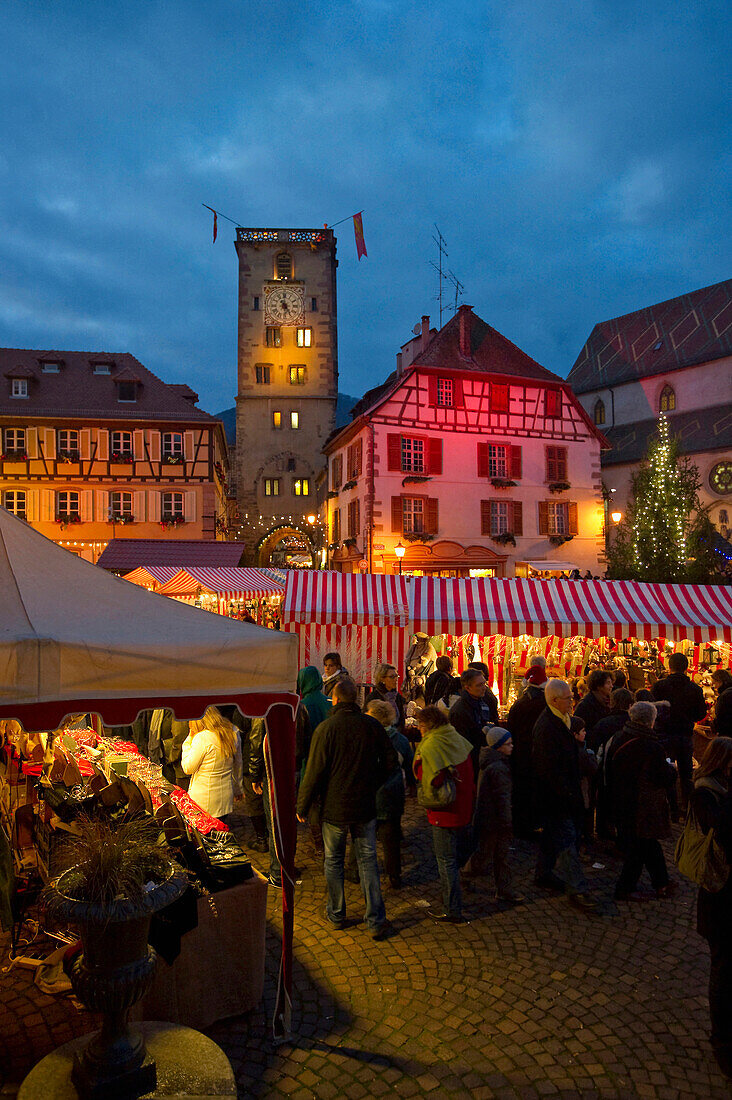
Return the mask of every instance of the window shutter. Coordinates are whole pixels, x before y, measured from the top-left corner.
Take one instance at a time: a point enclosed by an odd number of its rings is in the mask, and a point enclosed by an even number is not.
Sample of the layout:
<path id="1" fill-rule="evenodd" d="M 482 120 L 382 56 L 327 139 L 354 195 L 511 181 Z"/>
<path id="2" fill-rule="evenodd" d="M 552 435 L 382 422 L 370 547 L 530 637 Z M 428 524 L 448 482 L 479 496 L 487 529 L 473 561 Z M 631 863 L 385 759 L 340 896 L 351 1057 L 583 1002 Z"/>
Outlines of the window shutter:
<path id="1" fill-rule="evenodd" d="M 151 522 L 158 522 L 161 520 L 162 498 L 162 493 L 155 491 L 148 492 L 148 517 Z"/>
<path id="2" fill-rule="evenodd" d="M 80 515 L 81 522 L 91 522 L 93 519 L 93 490 L 82 490 L 79 495 Z"/>
<path id="3" fill-rule="evenodd" d="M 546 463 L 546 481 L 550 482 L 558 480 L 556 471 L 555 448 L 551 446 L 547 446 L 545 451 Z"/>
<path id="4" fill-rule="evenodd" d="M 433 534 L 438 534 L 438 502 L 437 498 L 428 498 L 425 498 L 424 508 L 425 514 L 425 525 L 426 533 Z"/>
<path id="5" fill-rule="evenodd" d="M 391 499 L 391 523 L 392 533 L 399 534 L 403 534 L 403 513 L 401 496 L 393 496 Z"/>
<path id="6" fill-rule="evenodd" d="M 109 431 L 102 429 L 97 429 L 96 436 L 96 459 L 100 461 L 107 461 L 109 457 Z"/>
<path id="7" fill-rule="evenodd" d="M 196 518 L 196 497 L 197 495 L 195 491 L 186 491 L 184 494 L 184 518 L 185 522 L 195 522 Z M 192 436 L 193 433 L 186 433 Z"/>
<path id="8" fill-rule="evenodd" d="M 428 376 L 428 404 L 433 407 L 437 405 L 437 378 L 433 376 Z"/>
<path id="9" fill-rule="evenodd" d="M 46 459 L 54 459 L 56 456 L 56 434 L 54 429 L 45 429 L 44 434 L 43 449 Z"/>
<path id="10" fill-rule="evenodd" d="M 436 475 L 441 475 L 443 471 L 443 443 L 442 439 L 436 438 L 431 438 L 427 440 L 427 452 L 428 456 L 427 469 L 429 474 Z"/>
<path id="11" fill-rule="evenodd" d="M 509 390 L 508 385 L 496 383 L 491 386 L 491 411 L 498 413 L 507 413 L 509 409 Z"/>
<path id="12" fill-rule="evenodd" d="M 149 434 L 148 444 L 151 462 L 160 462 L 161 458 L 161 433 L 158 431 L 151 431 Z"/>
<path id="13" fill-rule="evenodd" d="M 477 473 L 479 477 L 487 477 L 489 473 L 488 443 L 477 443 Z"/>
<path id="14" fill-rule="evenodd" d="M 567 504 L 568 510 L 568 529 L 570 535 L 578 535 L 578 508 L 577 503 L 571 502 Z"/>
<path id="15" fill-rule="evenodd" d="M 52 490 L 40 490 L 40 499 L 39 520 L 42 522 L 50 522 L 54 520 L 55 516 L 56 493 Z"/>
<path id="16" fill-rule="evenodd" d="M 96 521 L 102 523 L 108 521 L 109 511 L 109 493 L 98 489 L 95 493 L 95 505 Z"/>
<path id="17" fill-rule="evenodd" d="M 389 433 L 387 437 L 387 465 L 389 471 L 401 471 L 401 435 Z"/>
<path id="18" fill-rule="evenodd" d="M 39 511 L 38 490 L 26 490 L 26 516 L 28 523 L 37 522 L 39 518 Z"/>
<path id="19" fill-rule="evenodd" d="M 490 534 L 490 501 L 486 500 L 481 500 L 480 504 L 481 510 L 481 534 L 485 536 Z"/>
<path id="20" fill-rule="evenodd" d="M 568 481 L 567 468 L 567 449 L 563 447 L 558 447 L 556 450 L 556 460 L 557 480 L 562 481 Z"/>
<path id="21" fill-rule="evenodd" d="M 360 476 L 362 469 L 363 442 L 360 438 L 355 445 L 355 456 L 356 476 Z"/>
<path id="22" fill-rule="evenodd" d="M 80 432 L 80 456 L 82 461 L 88 461 L 90 457 L 91 439 L 91 433 L 90 429 L 82 429 Z"/>
<path id="23" fill-rule="evenodd" d="M 513 479 L 521 479 L 522 475 L 522 448 L 519 446 L 511 446 L 509 449 L 509 463 L 510 477 Z"/>
<path id="24" fill-rule="evenodd" d="M 464 407 L 464 401 L 463 380 L 460 378 L 453 378 L 453 407 Z"/>
<path id="25" fill-rule="evenodd" d="M 37 429 L 32 427 L 26 428 L 26 452 L 28 455 L 29 459 L 36 459 L 38 456 L 38 442 Z"/>
<path id="26" fill-rule="evenodd" d="M 183 433 L 184 458 L 188 461 L 192 461 L 194 457 L 195 433 L 191 431 L 187 431 Z"/>
<path id="27" fill-rule="evenodd" d="M 145 513 L 146 493 L 143 491 L 137 491 L 133 493 L 133 517 L 136 522 L 144 522 L 145 518 Z"/>
<path id="28" fill-rule="evenodd" d="M 144 433 L 142 430 L 135 430 L 133 433 L 133 445 L 134 459 L 138 461 L 145 460 Z"/>
<path id="29" fill-rule="evenodd" d="M 539 535 L 547 535 L 549 531 L 549 513 L 548 515 L 549 503 L 546 501 L 539 501 Z"/>
<path id="30" fill-rule="evenodd" d="M 522 502 L 518 501 L 513 501 L 513 514 L 512 533 L 517 536 L 523 535 L 523 527 Z"/>

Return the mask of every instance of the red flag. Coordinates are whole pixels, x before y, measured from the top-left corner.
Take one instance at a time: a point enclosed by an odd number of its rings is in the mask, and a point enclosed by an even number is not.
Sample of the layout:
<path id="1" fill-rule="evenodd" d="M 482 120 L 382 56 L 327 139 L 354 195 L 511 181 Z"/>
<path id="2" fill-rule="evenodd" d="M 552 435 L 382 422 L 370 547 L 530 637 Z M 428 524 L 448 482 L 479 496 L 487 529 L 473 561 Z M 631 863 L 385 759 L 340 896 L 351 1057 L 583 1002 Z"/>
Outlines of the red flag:
<path id="1" fill-rule="evenodd" d="M 367 253 L 365 244 L 363 227 L 362 212 L 353 215 L 353 219 L 357 256 L 359 260 L 364 256 L 367 256 Z"/>
<path id="2" fill-rule="evenodd" d="M 215 210 L 213 212 L 213 239 L 212 243 L 215 243 L 217 236 L 217 214 Z"/>

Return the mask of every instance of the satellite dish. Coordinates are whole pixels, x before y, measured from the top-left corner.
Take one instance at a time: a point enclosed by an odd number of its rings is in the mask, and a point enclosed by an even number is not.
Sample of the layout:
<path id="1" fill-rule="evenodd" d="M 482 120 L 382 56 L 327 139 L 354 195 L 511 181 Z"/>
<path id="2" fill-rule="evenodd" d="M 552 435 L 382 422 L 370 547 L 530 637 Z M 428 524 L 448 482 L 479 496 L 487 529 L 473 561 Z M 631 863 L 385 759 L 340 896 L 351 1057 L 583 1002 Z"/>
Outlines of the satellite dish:
<path id="1" fill-rule="evenodd" d="M 419 335 L 421 332 L 421 324 L 418 323 L 414 325 L 412 330 L 414 335 Z"/>

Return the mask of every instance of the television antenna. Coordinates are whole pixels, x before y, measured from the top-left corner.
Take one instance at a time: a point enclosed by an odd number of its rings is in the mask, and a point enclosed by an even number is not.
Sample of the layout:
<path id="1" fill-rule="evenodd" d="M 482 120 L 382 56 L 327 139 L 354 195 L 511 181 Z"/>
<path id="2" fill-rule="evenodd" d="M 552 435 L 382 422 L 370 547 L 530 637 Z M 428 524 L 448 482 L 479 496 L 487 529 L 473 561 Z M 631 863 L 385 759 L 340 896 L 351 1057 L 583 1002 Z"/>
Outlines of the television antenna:
<path id="1" fill-rule="evenodd" d="M 438 272 L 438 292 L 437 299 L 439 303 L 439 327 L 442 328 L 443 320 L 443 314 L 449 307 L 443 304 L 443 300 L 446 296 L 447 284 L 451 283 L 454 287 L 455 292 L 453 313 L 458 309 L 459 299 L 463 294 L 464 286 L 451 270 L 447 269 L 444 262 L 448 255 L 446 242 L 438 226 L 433 222 L 435 231 L 432 238 L 438 248 L 438 262 L 430 261 L 431 266 Z"/>

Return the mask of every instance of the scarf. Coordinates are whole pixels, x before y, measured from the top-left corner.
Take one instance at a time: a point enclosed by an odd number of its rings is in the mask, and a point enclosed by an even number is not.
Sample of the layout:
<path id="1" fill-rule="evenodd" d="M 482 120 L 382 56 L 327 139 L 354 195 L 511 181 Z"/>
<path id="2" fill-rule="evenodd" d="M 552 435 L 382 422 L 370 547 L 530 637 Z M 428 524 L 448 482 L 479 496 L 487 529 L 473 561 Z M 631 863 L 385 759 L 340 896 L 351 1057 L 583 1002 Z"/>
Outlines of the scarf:
<path id="1" fill-rule="evenodd" d="M 421 783 L 427 791 L 430 787 L 433 780 L 443 769 L 461 764 L 469 757 L 473 747 L 471 743 L 455 730 L 453 726 L 447 724 L 428 731 L 417 746 L 415 755 L 422 761 L 422 774 Z"/>
<path id="2" fill-rule="evenodd" d="M 554 707 L 549 704 L 547 704 L 549 710 L 557 717 L 558 717 L 567 728 L 569 730 L 571 730 L 571 720 L 569 715 L 563 713 Z"/>

